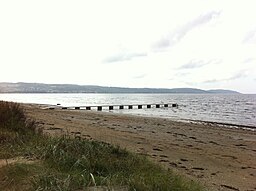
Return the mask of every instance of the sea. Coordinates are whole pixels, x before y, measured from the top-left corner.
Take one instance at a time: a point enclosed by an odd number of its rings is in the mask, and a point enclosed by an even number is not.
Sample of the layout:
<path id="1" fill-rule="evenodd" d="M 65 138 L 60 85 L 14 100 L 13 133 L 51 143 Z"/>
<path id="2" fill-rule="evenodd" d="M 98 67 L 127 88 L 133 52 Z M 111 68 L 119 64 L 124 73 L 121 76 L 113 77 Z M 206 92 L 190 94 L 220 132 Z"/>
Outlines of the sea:
<path id="1" fill-rule="evenodd" d="M 57 104 L 64 107 L 83 106 L 101 106 L 116 105 L 113 110 L 109 111 L 107 107 L 103 107 L 103 112 L 111 112 L 123 114 L 127 114 L 150 117 L 167 118 L 178 121 L 201 123 L 215 123 L 224 126 L 244 127 L 252 130 L 256 130 L 256 94 L 88 94 L 78 93 L 80 94 L 70 93 L 60 94 L 46 93 L 42 94 L 36 93 L 30 94 L 26 93 L 26 94 L 13 93 L 9 94 L 5 93 L 6 94 L 0 94 L 0 100 L 24 103 L 44 104 L 46 105 L 57 106 Z M 141 110 L 134 106 L 132 110 L 125 107 L 122 111 L 117 105 L 129 105 L 131 104 L 135 105 L 138 104 L 153 104 L 151 109 L 147 109 L 145 105 Z M 172 104 L 174 103 L 178 104 L 178 107 L 171 107 L 173 106 L 156 108 L 154 104 Z M 92 110 L 97 110 L 97 107 L 93 107 Z"/>

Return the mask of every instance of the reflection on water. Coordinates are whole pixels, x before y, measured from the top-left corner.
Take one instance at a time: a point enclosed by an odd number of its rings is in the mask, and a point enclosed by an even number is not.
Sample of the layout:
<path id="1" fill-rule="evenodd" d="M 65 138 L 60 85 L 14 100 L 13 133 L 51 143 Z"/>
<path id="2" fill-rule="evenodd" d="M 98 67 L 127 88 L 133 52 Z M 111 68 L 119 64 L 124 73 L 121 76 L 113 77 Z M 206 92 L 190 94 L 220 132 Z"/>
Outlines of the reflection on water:
<path id="1" fill-rule="evenodd" d="M 64 106 L 83 106 L 112 105 L 144 104 L 163 103 L 176 103 L 180 106 L 177 108 L 162 108 L 158 109 L 154 108 L 148 109 L 144 108 L 139 110 L 138 109 L 128 110 L 129 109 L 121 110 L 117 109 L 111 112 L 157 117 L 171 118 L 177 120 L 198 120 L 218 122 L 252 126 L 256 126 L 256 95 L 250 95 L 238 94 L 230 95 L 208 94 L 201 95 L 195 94 L 0 94 L 0 100 L 13 101 L 27 103 L 31 103 L 50 104 L 55 105 L 59 103 Z"/>

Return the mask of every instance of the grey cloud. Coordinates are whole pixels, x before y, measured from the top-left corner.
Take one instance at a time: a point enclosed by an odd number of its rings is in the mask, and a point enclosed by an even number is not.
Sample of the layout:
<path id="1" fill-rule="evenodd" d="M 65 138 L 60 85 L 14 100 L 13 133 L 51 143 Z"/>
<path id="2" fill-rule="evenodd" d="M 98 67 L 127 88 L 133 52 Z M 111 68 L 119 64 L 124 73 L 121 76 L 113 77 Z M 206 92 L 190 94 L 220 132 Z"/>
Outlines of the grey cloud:
<path id="1" fill-rule="evenodd" d="M 163 38 L 161 39 L 153 45 L 153 48 L 156 49 L 164 49 L 169 47 L 171 43 L 171 39 L 170 39 L 166 37 L 167 38 Z"/>
<path id="2" fill-rule="evenodd" d="M 198 60 L 192 59 L 194 60 L 190 60 L 187 64 L 183 65 L 177 69 L 191 69 L 200 68 L 206 65 L 213 64 L 218 64 L 222 62 L 222 60 L 220 59 L 212 59 L 207 61 L 203 60 Z"/>
<path id="3" fill-rule="evenodd" d="M 208 63 L 206 63 L 201 60 L 191 60 L 190 62 L 186 64 L 181 66 L 179 69 L 190 69 L 199 68 L 207 64 Z"/>
<path id="4" fill-rule="evenodd" d="M 134 58 L 139 57 L 143 57 L 147 56 L 147 53 L 139 53 L 125 52 L 121 52 L 117 54 L 109 57 L 104 60 L 104 62 L 109 63 L 124 61 L 132 60 Z"/>
<path id="5" fill-rule="evenodd" d="M 231 77 L 230 78 L 220 79 L 213 79 L 202 82 L 204 83 L 216 83 L 225 81 L 229 81 L 238 79 L 242 78 L 247 77 L 246 72 L 246 70 L 242 71 L 239 71 L 241 72 L 237 73 Z"/>
<path id="6" fill-rule="evenodd" d="M 186 34 L 195 28 L 205 24 L 209 22 L 215 18 L 219 16 L 220 16 L 221 12 L 213 11 L 206 14 L 202 15 L 201 15 L 193 20 L 192 20 L 185 24 L 179 27 L 175 30 L 165 37 L 164 37 L 157 42 L 153 45 L 153 49 L 158 50 L 165 49 L 169 47 L 173 46 L 177 43 L 183 38 L 184 38 Z"/>
<path id="7" fill-rule="evenodd" d="M 213 80 L 209 80 L 202 82 L 205 83 L 215 83 L 223 80 L 211 79 Z"/>
<path id="8" fill-rule="evenodd" d="M 255 43 L 256 45 L 256 29 L 254 30 L 253 30 L 247 33 L 244 38 L 243 41 L 243 43 Z"/>
<path id="9" fill-rule="evenodd" d="M 231 77 L 225 80 L 228 80 L 226 81 L 238 79 L 248 76 L 245 74 L 245 71 L 242 71 L 238 73 Z"/>

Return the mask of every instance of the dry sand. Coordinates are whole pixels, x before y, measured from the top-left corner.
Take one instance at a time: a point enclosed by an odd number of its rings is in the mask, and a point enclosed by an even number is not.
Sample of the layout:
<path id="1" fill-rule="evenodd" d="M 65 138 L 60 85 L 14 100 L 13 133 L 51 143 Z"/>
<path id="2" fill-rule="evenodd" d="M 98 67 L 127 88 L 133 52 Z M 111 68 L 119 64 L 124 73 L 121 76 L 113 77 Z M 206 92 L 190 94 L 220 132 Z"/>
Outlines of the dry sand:
<path id="1" fill-rule="evenodd" d="M 26 111 L 30 117 L 36 120 L 46 133 L 53 135 L 69 134 L 75 137 L 102 141 L 123 147 L 131 151 L 147 155 L 152 160 L 162 165 L 163 167 L 172 169 L 178 173 L 187 176 L 200 182 L 212 190 L 235 190 L 248 191 L 256 190 L 256 132 L 239 129 L 235 129 L 225 128 L 214 125 L 197 124 L 177 122 L 166 119 L 141 117 L 109 113 L 105 112 L 73 110 L 44 110 L 37 105 L 26 105 Z"/>

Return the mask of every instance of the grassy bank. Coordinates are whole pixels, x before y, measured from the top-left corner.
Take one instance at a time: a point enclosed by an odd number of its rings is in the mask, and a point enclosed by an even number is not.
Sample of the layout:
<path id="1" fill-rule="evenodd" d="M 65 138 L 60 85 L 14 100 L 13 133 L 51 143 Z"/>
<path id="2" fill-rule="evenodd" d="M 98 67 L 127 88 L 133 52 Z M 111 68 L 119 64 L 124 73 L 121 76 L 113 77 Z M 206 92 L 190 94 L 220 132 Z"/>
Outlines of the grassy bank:
<path id="1" fill-rule="evenodd" d="M 22 108 L 19 104 L 0 101 L 0 159 L 3 163 L 0 167 L 0 190 L 85 190 L 89 187 L 95 186 L 104 186 L 108 188 L 116 188 L 116 190 L 147 190 L 203 190 L 197 183 L 187 180 L 168 171 L 163 169 L 159 166 L 148 161 L 146 157 L 134 154 L 115 146 L 100 142 L 76 139 L 73 139 L 67 136 L 59 137 L 47 137 L 37 128 L 36 123 L 27 119 Z"/>

